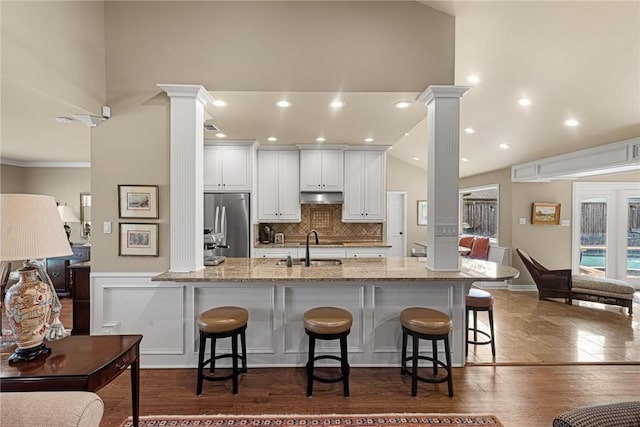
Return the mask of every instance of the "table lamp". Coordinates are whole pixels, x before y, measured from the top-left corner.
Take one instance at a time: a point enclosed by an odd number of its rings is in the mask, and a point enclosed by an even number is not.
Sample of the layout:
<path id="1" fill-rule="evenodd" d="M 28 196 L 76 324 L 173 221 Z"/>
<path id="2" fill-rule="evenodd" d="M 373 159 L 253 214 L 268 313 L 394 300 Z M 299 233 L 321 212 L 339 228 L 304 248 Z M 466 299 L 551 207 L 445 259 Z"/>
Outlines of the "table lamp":
<path id="1" fill-rule="evenodd" d="M 70 255 L 72 251 L 65 234 L 61 218 L 58 212 L 54 198 L 49 196 L 25 194 L 0 194 L 0 261 L 14 261 L 27 260 L 24 267 L 19 269 L 20 281 L 8 289 L 4 301 L 4 306 L 8 323 L 18 348 L 9 358 L 9 363 L 18 360 L 30 361 L 51 351 L 43 342 L 50 326 L 52 307 L 60 303 L 44 268 L 35 268 L 37 264 L 28 260 Z M 49 283 L 44 283 L 38 279 L 38 272 L 44 275 Z"/>
<path id="2" fill-rule="evenodd" d="M 75 214 L 72 206 L 68 206 L 66 205 L 60 205 L 57 207 L 61 219 L 64 224 L 64 229 L 66 233 L 69 244 L 71 244 L 70 236 L 71 232 L 71 228 L 67 223 L 80 223 L 80 220 Z"/>

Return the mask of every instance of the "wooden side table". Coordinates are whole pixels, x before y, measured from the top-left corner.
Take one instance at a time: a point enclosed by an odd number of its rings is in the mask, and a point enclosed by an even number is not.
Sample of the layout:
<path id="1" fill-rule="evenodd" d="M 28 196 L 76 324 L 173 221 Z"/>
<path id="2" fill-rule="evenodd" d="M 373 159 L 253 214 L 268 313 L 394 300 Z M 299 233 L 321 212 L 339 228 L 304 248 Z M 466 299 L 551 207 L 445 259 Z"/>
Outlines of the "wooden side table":
<path id="1" fill-rule="evenodd" d="M 138 425 L 139 417 L 139 345 L 143 335 L 109 335 L 97 336 L 80 335 L 66 337 L 60 340 L 47 342 L 52 351 L 49 355 L 43 356 L 29 362 L 18 361 L 10 365 L 7 360 L 15 349 L 15 345 L 3 346 L 0 351 L 0 392 L 37 391 L 89 391 L 94 392 L 102 388 L 118 376 L 130 366 L 133 425 Z"/>

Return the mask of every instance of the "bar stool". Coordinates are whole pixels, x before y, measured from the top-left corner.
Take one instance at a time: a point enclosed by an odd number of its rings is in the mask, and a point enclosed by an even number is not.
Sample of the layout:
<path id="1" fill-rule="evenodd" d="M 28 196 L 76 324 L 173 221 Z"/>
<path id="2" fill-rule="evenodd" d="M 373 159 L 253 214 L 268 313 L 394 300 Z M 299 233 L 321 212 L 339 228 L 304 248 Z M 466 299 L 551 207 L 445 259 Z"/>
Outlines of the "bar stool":
<path id="1" fill-rule="evenodd" d="M 203 380 L 212 381 L 220 381 L 232 378 L 234 396 L 238 394 L 238 376 L 240 372 L 247 373 L 246 352 L 246 339 L 245 335 L 248 319 L 248 313 L 246 309 L 232 306 L 224 306 L 210 309 L 200 314 L 198 324 L 200 334 L 199 347 L 197 385 L 197 396 L 202 393 Z M 216 359 L 231 358 L 232 362 L 231 374 L 224 376 L 214 377 Z M 215 356 L 216 339 L 231 337 L 232 345 L 232 353 Z M 204 360 L 206 341 L 209 337 L 211 341 L 210 359 Z M 238 335 L 241 340 L 242 354 L 238 355 L 238 346 L 237 341 Z M 204 368 L 209 364 L 209 374 L 204 374 Z M 238 368 L 238 360 L 242 361 L 242 369 Z"/>
<path id="2" fill-rule="evenodd" d="M 309 346 L 308 361 L 306 365 L 307 377 L 307 397 L 312 397 L 313 380 L 325 383 L 343 382 L 344 397 L 349 397 L 349 378 L 350 368 L 348 363 L 347 350 L 347 337 L 350 332 L 353 320 L 350 312 L 341 308 L 333 307 L 318 307 L 307 310 L 304 314 L 303 319 L 305 331 L 309 338 Z M 330 359 L 339 361 L 341 368 L 341 376 L 330 378 L 319 377 L 314 375 L 314 362 L 321 359 Z M 317 339 L 324 340 L 340 340 L 340 346 L 341 356 L 325 355 L 315 356 L 315 344 Z"/>
<path id="3" fill-rule="evenodd" d="M 491 293 L 475 288 L 471 288 L 466 298 L 466 320 L 467 330 L 465 351 L 465 355 L 468 355 L 468 350 L 469 344 L 480 345 L 490 344 L 493 357 L 495 357 L 495 340 L 493 316 L 493 305 L 494 299 Z M 488 312 L 490 332 L 483 331 L 478 328 L 477 315 L 478 311 L 484 311 Z M 469 312 L 473 311 L 473 327 L 469 326 Z M 478 339 L 478 333 L 484 336 L 488 339 L 480 341 Z M 473 332 L 473 340 L 469 340 L 469 332 Z"/>
<path id="4" fill-rule="evenodd" d="M 402 350 L 401 375 L 408 373 L 412 374 L 412 389 L 411 394 L 414 398 L 417 394 L 417 380 L 429 383 L 440 383 L 447 381 L 449 397 L 453 397 L 453 390 L 451 366 L 451 356 L 448 337 L 452 326 L 451 318 L 445 313 L 432 309 L 420 307 L 405 308 L 401 313 L 401 321 L 403 333 Z M 432 361 L 433 374 L 429 378 L 418 376 L 418 359 Z M 432 344 L 432 357 L 419 355 L 419 339 L 430 340 Z M 444 340 L 446 363 L 438 360 L 438 340 Z M 412 336 L 412 356 L 407 357 L 407 344 L 408 336 Z M 446 370 L 446 377 L 438 374 L 439 366 Z M 411 369 L 407 368 L 407 360 L 412 360 Z"/>

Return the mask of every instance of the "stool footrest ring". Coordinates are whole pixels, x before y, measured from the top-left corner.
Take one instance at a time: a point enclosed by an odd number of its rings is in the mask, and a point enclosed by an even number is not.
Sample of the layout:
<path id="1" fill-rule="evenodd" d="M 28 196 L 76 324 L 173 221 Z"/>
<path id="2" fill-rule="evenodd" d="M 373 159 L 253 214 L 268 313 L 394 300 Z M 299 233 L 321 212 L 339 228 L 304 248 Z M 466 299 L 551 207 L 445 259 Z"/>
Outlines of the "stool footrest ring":
<path id="1" fill-rule="evenodd" d="M 447 373 L 446 375 L 436 378 L 428 378 L 417 375 L 418 380 L 428 383 L 440 383 L 447 382 L 449 377 L 451 374 L 449 369 L 445 363 L 438 360 L 435 360 L 440 367 L 444 368 Z M 405 366 L 407 361 L 412 361 L 412 357 L 406 357 L 403 363 L 402 372 L 403 375 L 406 374 L 412 375 L 413 371 L 413 366 L 409 367 Z M 426 356 L 418 356 L 418 359 L 425 360 L 433 362 L 434 360 L 433 358 Z M 429 369 L 427 366 L 422 369 Z"/>

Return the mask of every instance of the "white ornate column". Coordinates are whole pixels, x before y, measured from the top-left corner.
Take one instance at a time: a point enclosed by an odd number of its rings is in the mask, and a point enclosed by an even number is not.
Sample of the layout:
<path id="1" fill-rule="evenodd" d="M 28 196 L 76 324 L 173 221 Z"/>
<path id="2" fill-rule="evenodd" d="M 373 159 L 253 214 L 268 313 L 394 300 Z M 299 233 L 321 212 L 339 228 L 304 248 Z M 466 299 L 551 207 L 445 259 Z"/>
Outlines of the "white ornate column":
<path id="1" fill-rule="evenodd" d="M 215 100 L 202 85 L 158 84 L 157 86 L 166 92 L 170 98 L 170 202 L 171 206 L 170 231 L 170 271 L 176 272 L 197 271 L 203 268 L 203 173 L 204 105 Z"/>
<path id="2" fill-rule="evenodd" d="M 427 198 L 428 202 L 427 255 L 427 268 L 438 271 L 460 271 L 460 258 L 458 253 L 459 177 L 459 114 L 460 98 L 471 88 L 466 86 L 430 86 L 417 98 L 427 106 L 427 165 L 428 187 Z"/>

